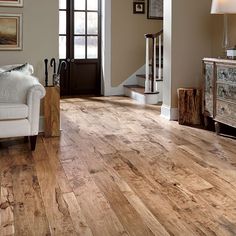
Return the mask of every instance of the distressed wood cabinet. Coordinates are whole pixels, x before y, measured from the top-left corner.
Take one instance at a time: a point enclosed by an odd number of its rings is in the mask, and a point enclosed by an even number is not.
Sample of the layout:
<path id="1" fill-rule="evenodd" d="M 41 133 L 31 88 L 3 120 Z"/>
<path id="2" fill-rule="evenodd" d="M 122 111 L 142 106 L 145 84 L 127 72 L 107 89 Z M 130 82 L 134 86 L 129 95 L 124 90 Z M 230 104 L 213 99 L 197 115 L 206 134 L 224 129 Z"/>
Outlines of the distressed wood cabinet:
<path id="1" fill-rule="evenodd" d="M 204 58 L 203 61 L 203 113 L 204 117 L 205 125 L 207 125 L 207 117 L 211 117 L 215 122 L 216 132 L 219 133 L 220 131 L 220 123 L 222 123 L 236 128 L 236 61 L 234 60 L 219 59 L 209 58 Z"/>

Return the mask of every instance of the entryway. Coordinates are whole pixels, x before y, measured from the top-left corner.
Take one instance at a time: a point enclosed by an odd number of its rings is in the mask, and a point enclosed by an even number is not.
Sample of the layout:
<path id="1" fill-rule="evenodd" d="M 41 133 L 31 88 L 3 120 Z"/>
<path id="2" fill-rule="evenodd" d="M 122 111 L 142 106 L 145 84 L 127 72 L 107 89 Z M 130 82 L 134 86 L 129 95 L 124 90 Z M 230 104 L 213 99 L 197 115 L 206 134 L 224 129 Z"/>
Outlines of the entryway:
<path id="1" fill-rule="evenodd" d="M 61 75 L 61 96 L 93 95 L 100 95 L 101 87 L 101 12 L 101 0 L 59 0 L 59 56 L 60 60 L 66 60 L 68 64 L 68 70 Z"/>

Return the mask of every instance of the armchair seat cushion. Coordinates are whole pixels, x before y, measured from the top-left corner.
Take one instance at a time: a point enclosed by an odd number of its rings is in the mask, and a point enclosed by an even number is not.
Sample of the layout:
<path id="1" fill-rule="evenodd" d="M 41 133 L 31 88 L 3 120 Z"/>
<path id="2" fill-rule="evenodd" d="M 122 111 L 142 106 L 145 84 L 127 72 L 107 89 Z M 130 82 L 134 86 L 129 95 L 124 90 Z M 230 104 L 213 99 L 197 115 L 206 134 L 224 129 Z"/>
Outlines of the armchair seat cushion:
<path id="1" fill-rule="evenodd" d="M 0 103 L 0 121 L 3 120 L 13 120 L 24 119 L 28 117 L 28 106 L 24 104 L 6 103 Z"/>

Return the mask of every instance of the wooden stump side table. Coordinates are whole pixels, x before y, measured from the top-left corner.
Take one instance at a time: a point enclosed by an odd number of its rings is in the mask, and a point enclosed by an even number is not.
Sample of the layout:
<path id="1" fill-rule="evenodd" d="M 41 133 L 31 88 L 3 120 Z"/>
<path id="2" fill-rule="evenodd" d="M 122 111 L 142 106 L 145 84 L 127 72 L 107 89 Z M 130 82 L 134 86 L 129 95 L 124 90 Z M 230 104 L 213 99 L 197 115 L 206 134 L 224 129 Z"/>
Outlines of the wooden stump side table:
<path id="1" fill-rule="evenodd" d="M 200 117 L 201 111 L 201 90 L 196 88 L 179 88 L 178 91 L 178 110 L 179 120 L 179 124 L 196 125 L 202 124 L 201 123 L 201 115 Z"/>
<path id="2" fill-rule="evenodd" d="M 56 137 L 60 136 L 60 88 L 57 86 L 51 86 L 49 87 L 45 87 L 46 91 L 46 95 L 44 99 L 44 117 L 45 115 L 44 131 L 45 137 Z"/>

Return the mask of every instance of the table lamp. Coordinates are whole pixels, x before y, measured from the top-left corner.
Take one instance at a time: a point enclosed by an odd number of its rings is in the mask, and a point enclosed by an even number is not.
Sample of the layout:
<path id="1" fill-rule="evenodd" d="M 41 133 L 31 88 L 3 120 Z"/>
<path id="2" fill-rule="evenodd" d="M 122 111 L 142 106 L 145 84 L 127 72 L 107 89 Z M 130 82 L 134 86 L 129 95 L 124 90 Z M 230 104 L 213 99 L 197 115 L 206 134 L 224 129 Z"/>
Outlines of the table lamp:
<path id="1" fill-rule="evenodd" d="M 236 0 L 212 0 L 211 13 L 212 14 L 223 14 L 224 16 L 224 24 L 223 41 L 223 46 L 224 52 L 225 54 L 229 46 L 228 31 L 228 18 L 227 14 L 235 14 L 236 12 Z"/>

